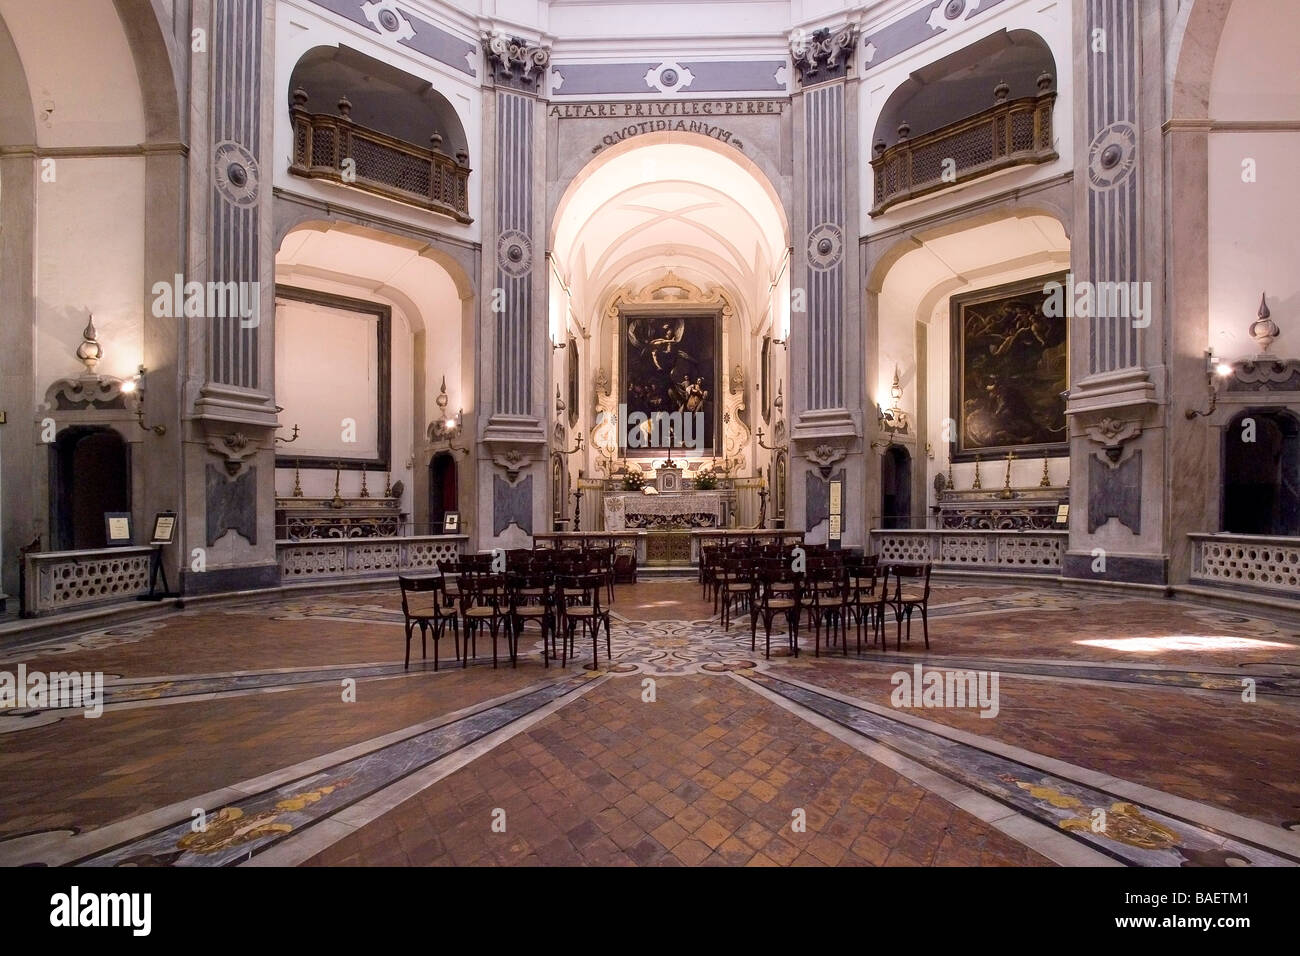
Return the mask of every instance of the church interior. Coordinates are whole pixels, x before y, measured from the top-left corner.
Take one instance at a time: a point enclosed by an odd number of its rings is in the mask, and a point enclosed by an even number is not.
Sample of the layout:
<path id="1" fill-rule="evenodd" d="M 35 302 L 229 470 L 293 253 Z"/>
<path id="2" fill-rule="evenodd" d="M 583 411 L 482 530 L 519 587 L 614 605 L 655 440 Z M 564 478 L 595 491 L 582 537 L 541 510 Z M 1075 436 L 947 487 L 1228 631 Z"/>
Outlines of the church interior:
<path id="1" fill-rule="evenodd" d="M 0 863 L 7 866 L 583 866 L 1264 867 L 1300 865 L 1300 366 L 1300 80 L 1295 0 L 60 0 L 57 20 L 33 0 L 0 0 Z"/>

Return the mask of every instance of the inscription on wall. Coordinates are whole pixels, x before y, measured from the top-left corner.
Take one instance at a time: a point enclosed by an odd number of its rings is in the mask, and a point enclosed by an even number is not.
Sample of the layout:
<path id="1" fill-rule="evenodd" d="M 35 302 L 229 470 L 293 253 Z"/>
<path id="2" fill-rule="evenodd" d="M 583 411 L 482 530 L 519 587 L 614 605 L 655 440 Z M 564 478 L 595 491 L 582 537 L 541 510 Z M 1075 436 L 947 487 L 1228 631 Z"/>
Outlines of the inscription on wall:
<path id="1" fill-rule="evenodd" d="M 591 154 L 634 137 L 657 132 L 687 132 L 710 137 L 740 150 L 744 150 L 744 143 L 734 130 L 711 120 L 729 117 L 756 116 L 781 116 L 787 104 L 786 100 L 709 100 L 661 103 L 633 102 L 570 104 L 551 105 L 549 115 L 557 119 L 633 119 L 638 121 L 617 127 L 604 135 L 591 148 Z"/>

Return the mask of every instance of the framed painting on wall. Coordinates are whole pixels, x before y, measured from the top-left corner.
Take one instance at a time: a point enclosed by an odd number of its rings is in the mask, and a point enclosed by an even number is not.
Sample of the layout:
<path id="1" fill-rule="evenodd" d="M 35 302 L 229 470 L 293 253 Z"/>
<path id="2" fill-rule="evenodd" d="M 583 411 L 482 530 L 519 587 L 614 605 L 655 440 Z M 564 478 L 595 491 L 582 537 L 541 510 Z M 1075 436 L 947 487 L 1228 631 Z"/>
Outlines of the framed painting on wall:
<path id="1" fill-rule="evenodd" d="M 721 446 L 720 396 L 722 339 L 721 312 L 641 310 L 621 310 L 620 331 L 621 352 L 620 399 L 627 411 L 629 432 L 639 422 L 645 422 L 643 437 L 628 436 L 625 458 L 665 458 L 670 446 L 684 455 L 713 456 Z M 667 423 L 655 428 L 654 421 L 674 423 L 674 433 L 670 436 Z"/>
<path id="2" fill-rule="evenodd" d="M 952 417 L 957 424 L 953 461 L 998 458 L 1013 450 L 1020 457 L 1064 456 L 1069 452 L 1064 393 L 1068 387 L 1068 318 L 1045 314 L 1046 284 L 1066 281 L 1064 273 L 1036 278 L 950 298 L 951 366 L 950 386 Z"/>

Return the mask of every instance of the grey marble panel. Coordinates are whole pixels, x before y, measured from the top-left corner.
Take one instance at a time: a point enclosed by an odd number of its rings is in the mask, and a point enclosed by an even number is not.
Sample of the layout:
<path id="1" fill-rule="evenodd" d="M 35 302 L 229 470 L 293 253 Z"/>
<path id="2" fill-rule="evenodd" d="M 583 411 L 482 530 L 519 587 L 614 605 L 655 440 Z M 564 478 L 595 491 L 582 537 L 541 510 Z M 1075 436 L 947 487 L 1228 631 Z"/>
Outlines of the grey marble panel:
<path id="1" fill-rule="evenodd" d="M 1142 480 L 1142 452 L 1137 450 L 1117 468 L 1111 468 L 1094 456 L 1089 458 L 1089 491 L 1088 530 L 1091 535 L 1112 517 L 1117 519 L 1135 534 L 1140 534 L 1141 526 Z"/>
<path id="2" fill-rule="evenodd" d="M 210 548 L 227 530 L 233 530 L 241 535 L 251 544 L 257 544 L 257 529 L 256 466 L 248 466 L 240 476 L 232 481 L 220 469 L 209 463 L 206 467 L 206 488 L 207 544 Z"/>
<path id="3" fill-rule="evenodd" d="M 493 534 L 499 537 L 513 521 L 528 535 L 533 534 L 532 517 L 532 504 L 533 478 L 530 474 L 513 486 L 499 475 L 493 475 Z"/>

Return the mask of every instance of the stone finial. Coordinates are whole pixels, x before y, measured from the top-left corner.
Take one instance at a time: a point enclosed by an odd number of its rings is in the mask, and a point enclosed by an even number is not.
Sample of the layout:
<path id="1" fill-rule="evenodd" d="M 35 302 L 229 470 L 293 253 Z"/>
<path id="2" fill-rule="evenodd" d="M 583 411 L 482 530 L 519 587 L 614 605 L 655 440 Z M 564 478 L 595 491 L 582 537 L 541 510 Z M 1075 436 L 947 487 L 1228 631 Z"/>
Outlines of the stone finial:
<path id="1" fill-rule="evenodd" d="M 994 94 L 995 104 L 1001 104 L 1006 102 L 1010 94 L 1010 87 L 1004 79 L 998 83 L 994 90 Z"/>
<path id="2" fill-rule="evenodd" d="M 345 95 L 340 97 L 337 103 L 337 107 L 339 114 L 345 118 L 349 118 L 352 110 L 352 105 L 349 99 Z"/>
<path id="3" fill-rule="evenodd" d="M 88 372 L 93 373 L 95 367 L 103 356 L 103 350 L 97 339 L 97 332 L 93 324 L 93 315 L 91 315 L 83 332 L 83 340 L 76 350 L 76 356 L 85 366 Z"/>
<path id="4" fill-rule="evenodd" d="M 1252 323 L 1249 330 L 1250 334 L 1259 344 L 1262 351 L 1266 353 L 1274 340 L 1280 336 L 1280 329 L 1271 319 L 1271 313 L 1266 302 L 1266 295 L 1262 292 L 1257 320 Z"/>
<path id="5" fill-rule="evenodd" d="M 291 96 L 293 104 L 295 108 L 305 108 L 309 98 L 309 94 L 303 88 L 299 87 L 293 90 Z"/>
<path id="6" fill-rule="evenodd" d="M 875 157 L 878 158 L 883 155 L 887 147 L 887 145 L 884 140 L 878 140 L 873 145 L 873 152 Z"/>
<path id="7" fill-rule="evenodd" d="M 430 136 L 431 150 L 438 152 L 442 152 L 441 148 L 443 140 L 443 136 L 439 133 L 435 133 Z"/>
<path id="8" fill-rule="evenodd" d="M 911 131 L 910 125 L 907 121 L 903 121 L 897 128 L 898 137 L 900 142 L 906 140 L 910 137 Z"/>
<path id="9" fill-rule="evenodd" d="M 1054 77 L 1050 72 L 1045 70 L 1036 78 L 1036 84 L 1040 94 L 1047 93 L 1054 84 Z"/>

